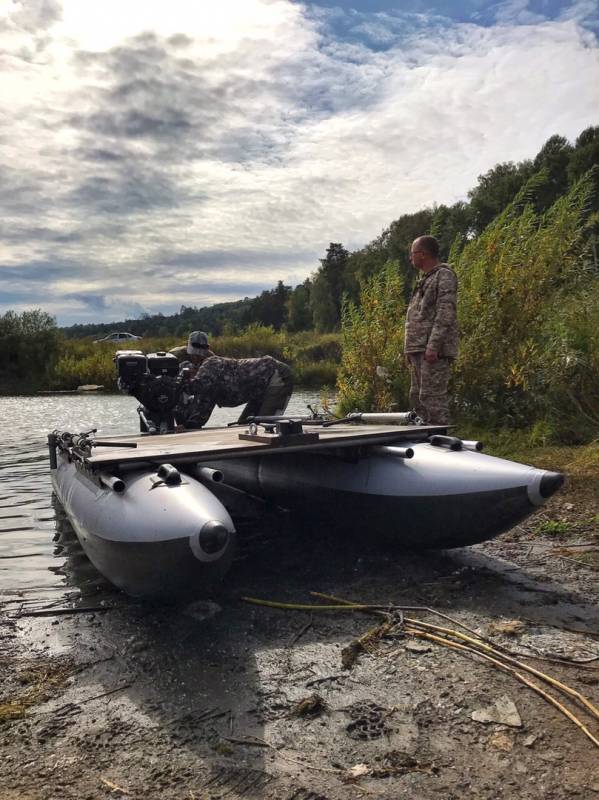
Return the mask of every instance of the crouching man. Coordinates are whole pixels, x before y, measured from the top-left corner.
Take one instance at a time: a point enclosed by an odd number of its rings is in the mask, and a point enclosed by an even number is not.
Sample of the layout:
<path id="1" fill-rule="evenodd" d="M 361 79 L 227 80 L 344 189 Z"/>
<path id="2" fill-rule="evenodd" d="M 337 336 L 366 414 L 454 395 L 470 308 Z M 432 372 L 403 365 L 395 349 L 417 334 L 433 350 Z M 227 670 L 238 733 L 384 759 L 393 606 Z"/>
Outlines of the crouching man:
<path id="1" fill-rule="evenodd" d="M 287 406 L 293 388 L 291 368 L 270 356 L 250 359 L 237 359 L 212 356 L 204 361 L 198 369 L 191 383 L 192 400 L 186 405 L 178 408 L 176 412 L 177 422 L 187 428 L 201 428 L 206 424 L 215 406 L 224 407 L 233 407 L 247 403 L 237 422 L 242 423 L 252 416 L 274 416 L 283 414 Z"/>

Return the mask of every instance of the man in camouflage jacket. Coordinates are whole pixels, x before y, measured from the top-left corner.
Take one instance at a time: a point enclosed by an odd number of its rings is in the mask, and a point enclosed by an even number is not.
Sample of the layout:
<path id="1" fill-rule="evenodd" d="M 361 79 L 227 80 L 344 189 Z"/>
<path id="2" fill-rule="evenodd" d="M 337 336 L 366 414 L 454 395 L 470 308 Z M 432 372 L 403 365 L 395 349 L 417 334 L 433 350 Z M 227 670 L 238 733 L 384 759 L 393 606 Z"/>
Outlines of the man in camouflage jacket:
<path id="1" fill-rule="evenodd" d="M 446 264 L 439 261 L 439 245 L 432 236 L 421 236 L 413 242 L 410 255 L 413 266 L 422 273 L 411 298 L 406 315 L 404 350 L 411 374 L 410 405 L 426 423 L 446 425 L 449 420 L 447 388 L 452 364 L 458 353 L 457 298 L 457 278 L 453 270 Z"/>
<path id="2" fill-rule="evenodd" d="M 230 407 L 247 404 L 238 420 L 241 424 L 251 416 L 283 415 L 293 388 L 291 370 L 287 365 L 269 356 L 251 359 L 236 359 L 213 356 L 202 362 L 191 383 L 192 401 L 176 411 L 177 421 L 186 428 L 201 428 L 206 424 L 215 406 Z"/>

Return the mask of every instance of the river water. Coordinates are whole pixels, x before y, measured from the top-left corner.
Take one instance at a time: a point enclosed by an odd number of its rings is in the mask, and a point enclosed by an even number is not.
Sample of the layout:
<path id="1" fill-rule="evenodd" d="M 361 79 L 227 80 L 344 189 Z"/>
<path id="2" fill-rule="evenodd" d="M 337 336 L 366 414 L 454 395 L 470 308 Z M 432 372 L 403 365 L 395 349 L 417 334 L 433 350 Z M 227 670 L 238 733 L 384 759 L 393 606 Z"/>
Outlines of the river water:
<path id="1" fill-rule="evenodd" d="M 59 394 L 28 396 L 0 396 L 0 601 L 37 602 L 62 602 L 66 597 L 77 598 L 87 589 L 93 594 L 103 582 L 83 555 L 72 530 L 53 494 L 50 477 L 47 442 L 47 434 L 55 429 L 79 432 L 97 429 L 99 435 L 128 434 L 138 432 L 137 399 L 123 395 Z M 307 414 L 306 403 L 318 403 L 318 390 L 296 390 L 287 409 L 290 414 Z M 209 422 L 209 426 L 224 425 L 236 418 L 235 409 L 216 408 Z M 80 573 L 75 585 L 69 573 L 75 563 Z"/>

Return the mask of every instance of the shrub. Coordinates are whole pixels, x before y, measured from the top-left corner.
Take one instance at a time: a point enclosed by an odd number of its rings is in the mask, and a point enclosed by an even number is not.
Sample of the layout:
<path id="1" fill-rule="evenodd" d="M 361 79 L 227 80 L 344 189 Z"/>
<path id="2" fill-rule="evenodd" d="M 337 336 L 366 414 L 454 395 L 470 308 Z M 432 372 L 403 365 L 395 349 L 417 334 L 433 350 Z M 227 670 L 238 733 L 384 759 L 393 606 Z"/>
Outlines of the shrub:
<path id="1" fill-rule="evenodd" d="M 598 194 L 599 169 L 591 170 L 543 216 L 535 211 L 534 194 L 543 190 L 543 173 L 534 177 L 507 210 L 461 252 L 456 268 L 460 283 L 458 307 L 461 332 L 461 344 L 454 383 L 455 400 L 459 411 L 489 425 L 530 426 L 542 419 L 544 432 L 536 431 L 549 440 L 583 440 L 599 425 L 599 273 L 593 259 L 594 234 L 598 215 L 591 213 Z"/>
<path id="2" fill-rule="evenodd" d="M 342 310 L 342 358 L 337 385 L 339 390 L 338 408 L 341 414 L 357 409 L 362 411 L 387 410 L 395 403 L 407 408 L 408 374 L 403 358 L 403 319 L 405 312 L 403 285 L 396 262 L 389 261 L 381 272 L 367 279 L 360 288 L 359 305 L 349 302 L 345 303 Z"/>
<path id="3" fill-rule="evenodd" d="M 31 388 L 36 388 L 46 384 L 58 356 L 62 338 L 56 326 L 55 319 L 45 312 L 37 309 L 18 314 L 12 311 L 0 316 L 0 382 L 5 389 L 17 386 Z"/>
<path id="4" fill-rule="evenodd" d="M 273 327 L 256 324 L 251 324 L 240 334 L 216 337 L 210 340 L 211 346 L 217 355 L 235 358 L 250 358 L 270 355 L 282 361 L 285 347 L 286 336 L 285 332 L 276 332 Z"/>
<path id="5" fill-rule="evenodd" d="M 295 386 L 318 387 L 327 387 L 332 389 L 336 383 L 338 371 L 338 364 L 334 362 L 325 360 L 317 363 L 312 363 L 300 362 L 293 367 L 294 379 Z"/>

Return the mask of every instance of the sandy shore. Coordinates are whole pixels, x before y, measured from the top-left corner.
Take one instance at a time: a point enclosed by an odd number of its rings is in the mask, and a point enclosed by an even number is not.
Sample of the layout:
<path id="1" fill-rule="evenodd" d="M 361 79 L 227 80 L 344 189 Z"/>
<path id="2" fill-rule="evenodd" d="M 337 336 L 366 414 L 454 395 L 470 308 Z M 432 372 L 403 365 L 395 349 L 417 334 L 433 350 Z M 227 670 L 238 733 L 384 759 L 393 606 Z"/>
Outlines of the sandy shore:
<path id="1" fill-rule="evenodd" d="M 599 707 L 599 590 L 594 560 L 599 540 L 598 500 L 571 485 L 525 525 L 485 545 L 449 553 L 407 554 L 357 542 L 329 541 L 318 531 L 297 531 L 287 519 L 257 541 L 231 571 L 221 593 L 210 601 L 166 607 L 137 602 L 109 590 L 82 599 L 86 613 L 30 616 L 18 597 L 4 598 L 1 609 L 0 798 L 102 798 L 280 798 L 284 800 L 320 800 L 371 796 L 389 798 L 584 798 L 599 797 L 599 748 L 570 719 L 516 678 L 475 655 L 407 634 L 396 614 L 387 630 L 372 633 L 348 665 L 346 647 L 382 621 L 362 613 L 286 611 L 249 605 L 239 598 L 251 596 L 290 603 L 315 603 L 314 591 L 370 603 L 433 607 L 451 617 L 451 621 L 416 611 L 410 616 L 465 632 L 458 623 L 523 656 L 523 661 L 569 685 Z M 581 703 L 542 683 L 599 738 L 599 721 Z M 565 542 L 545 522 L 571 520 Z M 77 585 L 77 564 L 70 578 Z"/>

